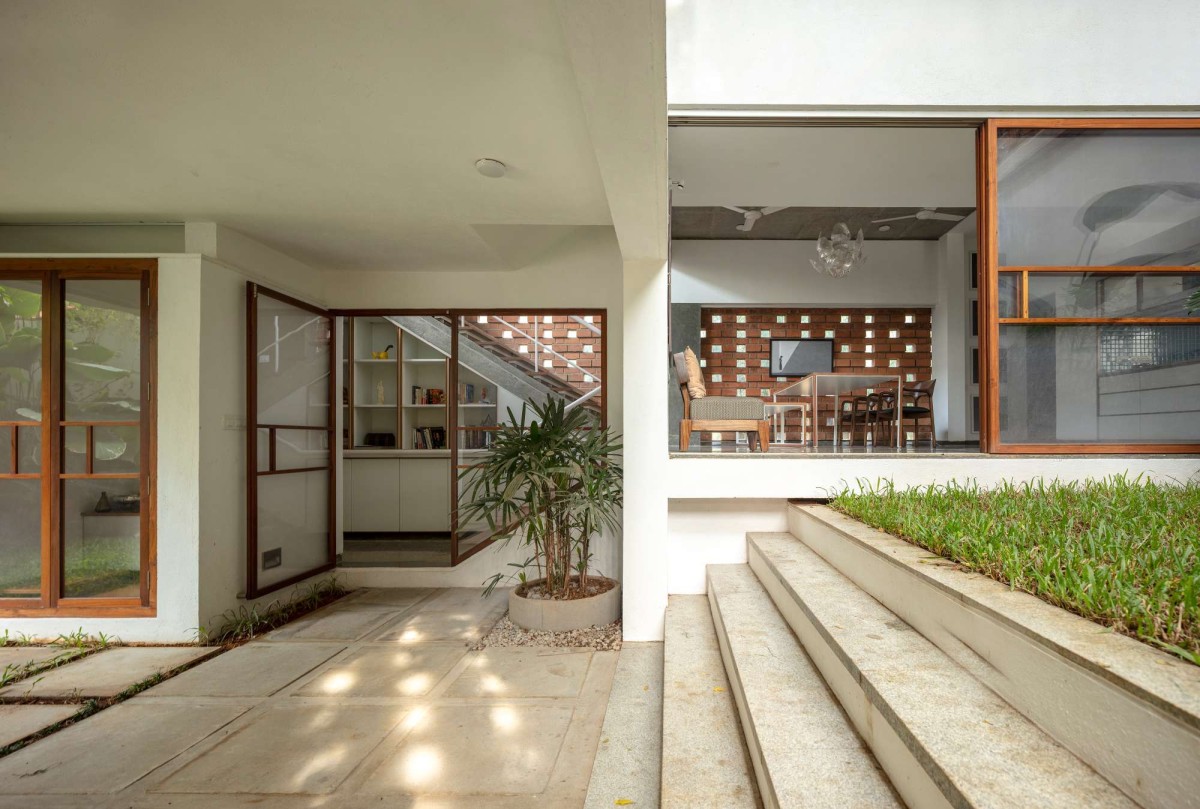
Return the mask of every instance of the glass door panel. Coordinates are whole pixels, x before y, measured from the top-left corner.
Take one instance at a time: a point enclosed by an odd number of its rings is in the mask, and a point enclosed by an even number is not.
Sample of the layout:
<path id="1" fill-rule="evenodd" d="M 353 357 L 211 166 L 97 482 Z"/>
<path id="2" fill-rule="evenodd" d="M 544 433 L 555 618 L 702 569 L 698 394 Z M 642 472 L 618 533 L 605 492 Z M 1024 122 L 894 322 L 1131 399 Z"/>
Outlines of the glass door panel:
<path id="1" fill-rule="evenodd" d="M 43 594 L 42 453 L 42 428 L 43 297 L 41 280 L 0 279 L 0 561 L 0 599 L 40 600 Z"/>
<path id="2" fill-rule="evenodd" d="M 456 522 L 455 559 L 460 561 L 486 545 L 495 533 L 482 517 L 467 523 L 463 507 L 471 500 L 474 469 L 489 456 L 497 428 L 524 420 L 526 424 L 536 418 L 526 405 L 551 399 L 565 400 L 568 408 L 582 408 L 595 415 L 597 424 L 603 422 L 603 318 L 598 312 L 530 312 L 524 315 L 504 312 L 478 312 L 457 317 L 456 376 L 454 381 L 455 485 Z"/>
<path id="3" fill-rule="evenodd" d="M 1039 128 L 1000 128 L 997 141 L 998 214 L 998 249 L 1000 266 L 1195 265 L 1200 259 L 1200 243 L 1193 225 L 1200 200 L 1200 131 L 1187 129 Z"/>
<path id="4" fill-rule="evenodd" d="M 142 593 L 144 526 L 141 504 L 144 496 L 141 431 L 144 387 L 142 377 L 142 320 L 143 282 L 139 279 L 66 279 L 63 283 L 62 397 L 59 546 L 62 556 L 61 598 L 138 598 Z"/>
<path id="5" fill-rule="evenodd" d="M 247 593 L 251 599 L 334 566 L 333 501 L 334 472 L 330 452 L 334 435 L 333 398 L 333 320 L 328 313 L 250 283 L 248 307 L 249 344 L 254 352 L 248 361 L 249 423 L 247 446 L 249 475 Z"/>

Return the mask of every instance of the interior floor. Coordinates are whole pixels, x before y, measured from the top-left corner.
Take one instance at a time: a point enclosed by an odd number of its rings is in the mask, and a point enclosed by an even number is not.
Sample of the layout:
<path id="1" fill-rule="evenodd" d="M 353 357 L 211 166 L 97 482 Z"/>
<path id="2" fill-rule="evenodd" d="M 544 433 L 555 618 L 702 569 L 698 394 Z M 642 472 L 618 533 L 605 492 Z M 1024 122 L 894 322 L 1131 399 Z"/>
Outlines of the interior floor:
<path id="1" fill-rule="evenodd" d="M 425 534 L 399 535 L 392 533 L 361 533 L 345 534 L 341 566 L 352 567 L 445 567 L 451 564 L 451 542 L 449 533 L 443 532 Z"/>

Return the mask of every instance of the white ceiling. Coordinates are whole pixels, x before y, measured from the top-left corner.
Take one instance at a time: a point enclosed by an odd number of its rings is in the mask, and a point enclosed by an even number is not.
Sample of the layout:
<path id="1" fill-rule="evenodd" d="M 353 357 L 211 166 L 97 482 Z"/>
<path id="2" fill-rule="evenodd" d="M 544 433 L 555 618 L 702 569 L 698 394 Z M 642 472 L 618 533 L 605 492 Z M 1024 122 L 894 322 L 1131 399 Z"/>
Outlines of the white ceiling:
<path id="1" fill-rule="evenodd" d="M 970 128 L 859 127 L 734 127 L 678 126 L 670 128 L 670 178 L 686 185 L 673 193 L 673 206 L 923 207 L 975 207 L 975 131 Z"/>
<path id="2" fill-rule="evenodd" d="M 557 241 L 577 226 L 611 225 L 610 211 L 558 12 L 552 0 L 357 0 L 353 3 L 264 0 L 41 2 L 37 0 L 5 0 L 0 15 L 0 222 L 216 221 L 246 233 L 316 267 L 367 269 L 505 269 L 537 243 Z M 485 155 L 509 164 L 510 175 L 497 181 L 477 175 L 472 162 Z"/>

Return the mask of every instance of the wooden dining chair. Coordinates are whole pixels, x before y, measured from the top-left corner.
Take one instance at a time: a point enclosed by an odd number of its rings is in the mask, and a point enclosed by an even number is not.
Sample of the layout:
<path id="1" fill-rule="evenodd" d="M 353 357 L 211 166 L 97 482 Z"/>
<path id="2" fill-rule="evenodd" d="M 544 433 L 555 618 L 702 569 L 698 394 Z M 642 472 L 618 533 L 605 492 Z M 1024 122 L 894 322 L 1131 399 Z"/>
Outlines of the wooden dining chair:
<path id="1" fill-rule="evenodd" d="M 905 422 L 912 421 L 915 443 L 918 439 L 919 421 L 928 420 L 931 446 L 937 447 L 935 417 L 932 397 L 936 382 L 935 378 L 903 385 L 900 397 L 900 431 L 905 432 Z M 879 426 L 888 434 L 886 440 L 890 443 L 892 439 L 891 432 L 895 418 L 896 394 L 894 390 L 880 392 L 881 406 L 876 415 Z"/>

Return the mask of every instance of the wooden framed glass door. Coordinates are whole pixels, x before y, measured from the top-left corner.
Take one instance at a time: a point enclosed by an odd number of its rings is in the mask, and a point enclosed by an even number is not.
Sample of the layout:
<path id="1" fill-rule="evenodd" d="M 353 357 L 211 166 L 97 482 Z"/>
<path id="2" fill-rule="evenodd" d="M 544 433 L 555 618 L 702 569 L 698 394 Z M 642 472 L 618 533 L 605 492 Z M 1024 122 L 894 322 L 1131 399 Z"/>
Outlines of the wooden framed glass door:
<path id="1" fill-rule="evenodd" d="M 156 261 L 150 260 L 11 259 L 0 262 L 0 568 L 0 614 L 81 614 L 152 615 L 155 607 L 155 475 Z"/>
<path id="2" fill-rule="evenodd" d="M 333 405 L 342 401 L 334 396 L 334 319 L 329 312 L 249 282 L 247 286 L 247 598 L 256 598 L 333 568 L 336 561 L 335 511 L 336 471 L 333 461 L 335 418 Z"/>

